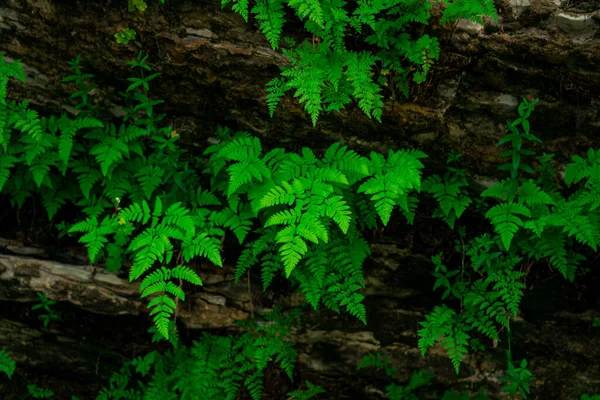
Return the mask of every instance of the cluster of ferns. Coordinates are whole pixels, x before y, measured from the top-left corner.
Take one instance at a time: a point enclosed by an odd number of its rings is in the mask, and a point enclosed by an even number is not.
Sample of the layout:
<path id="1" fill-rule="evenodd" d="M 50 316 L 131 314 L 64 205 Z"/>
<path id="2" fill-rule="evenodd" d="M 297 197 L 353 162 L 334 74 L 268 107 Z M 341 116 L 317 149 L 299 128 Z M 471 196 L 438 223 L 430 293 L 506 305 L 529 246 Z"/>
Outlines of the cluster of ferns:
<path id="1" fill-rule="evenodd" d="M 188 156 L 173 128 L 159 126 L 165 115 L 156 113 L 154 107 L 163 102 L 150 96 L 150 83 L 156 77 L 141 52 L 129 66 L 140 71 L 123 94 L 127 112 L 120 126 L 101 121 L 101 112 L 90 99 L 93 75 L 81 71 L 79 57 L 69 63 L 73 74 L 63 81 L 76 83 L 77 116 L 42 117 L 24 101 L 6 100 L 9 78 L 26 81 L 20 62 L 8 63 L 0 56 L 0 192 L 18 209 L 30 198 L 42 205 L 61 236 L 75 234 L 88 250 L 90 262 L 115 272 L 128 265 L 130 281 L 140 280 L 140 296 L 148 301 L 155 338 L 170 340 L 173 349 L 166 353 L 153 352 L 124 366 L 97 399 L 235 398 L 243 385 L 253 399 L 259 399 L 263 388 L 262 377 L 268 363 L 275 361 L 291 379 L 296 354 L 288 338 L 293 324 L 299 324 L 299 311 L 265 313 L 263 322 L 245 322 L 246 333 L 236 337 L 203 336 L 192 348 L 180 344 L 173 322 L 178 304 L 185 301 L 186 285 L 203 285 L 192 265 L 202 259 L 222 267 L 223 244 L 235 239 L 242 248 L 235 272 L 236 281 L 252 268 L 258 269 L 265 292 L 280 274 L 305 296 L 306 306 L 347 312 L 366 325 L 368 316 L 361 291 L 365 286 L 363 263 L 371 251 L 363 233 L 389 223 L 395 212 L 413 225 L 420 196 L 429 195 L 438 203 L 433 214 L 457 232 L 461 263 L 448 265 L 452 255 L 440 253 L 432 257 L 435 288 L 443 290 L 442 299 L 454 298 L 461 307 L 442 304 L 426 315 L 418 332 L 418 346 L 423 353 L 440 341 L 457 373 L 466 354 L 482 348 L 481 338 L 498 341 L 502 332 L 510 332 L 510 320 L 518 314 L 525 287 L 521 265 L 545 260 L 570 281 L 587 270 L 581 267 L 588 249 L 596 251 L 600 240 L 600 152 L 590 149 L 586 157 L 575 156 L 565 169 L 564 184 L 557 185 L 551 154 L 538 155 L 525 145 L 541 141 L 531 133 L 528 119 L 537 101 L 522 100 L 516 121 L 508 122 L 509 132 L 500 142 L 508 161 L 500 167 L 508 176 L 478 195 L 469 187 L 465 170 L 459 167 L 460 154 L 450 154 L 446 174 L 423 177 L 425 153 L 414 149 L 390 150 L 386 156 L 372 151 L 367 158 L 336 142 L 318 156 L 308 147 L 295 154 L 280 148 L 265 150 L 256 136 L 221 128 L 217 132 L 218 143 L 206 147 L 203 158 Z M 345 96 L 352 93 L 365 113 L 380 116 L 380 99 L 368 96 L 370 85 L 350 67 L 365 72 L 374 60 L 368 55 L 349 52 L 342 59 L 329 53 L 318 57 L 344 66 L 319 65 L 330 73 L 328 84 L 318 86 L 320 96 L 333 88 Z M 300 1 L 282 1 L 307 18 L 316 33 L 327 38 L 309 52 L 332 52 L 338 40 L 334 24 L 326 24 L 335 2 L 320 15 Z M 306 79 L 291 66 L 271 85 L 267 100 L 272 112 L 280 95 Z M 531 375 L 524 360 L 516 367 L 508 353 L 508 391 L 526 396 Z M 460 222 L 466 210 L 481 213 L 490 223 L 488 232 L 474 235 Z M 387 387 L 390 398 L 401 398 L 431 380 L 422 370 L 413 378 L 420 384 Z M 297 93 L 315 122 L 322 103 L 313 91 Z M 282 30 L 265 23 L 258 5 L 253 10 L 274 47 Z M 0 350 L 0 370 L 11 376 L 16 366 L 7 353 Z M 307 399 L 323 390 L 307 381 L 307 389 L 294 392 L 295 399 Z M 372 12 L 363 8 L 356 18 L 375 29 L 379 23 Z M 393 368 L 378 355 L 363 361 L 393 373 Z M 247 17 L 247 2 L 234 1 L 234 10 Z M 147 381 L 132 388 L 132 370 Z M 329 98 L 329 110 L 339 105 Z"/>
<path id="2" fill-rule="evenodd" d="M 274 50 L 281 50 L 288 63 L 281 67 L 281 74 L 267 84 L 267 104 L 272 117 L 282 97 L 291 91 L 308 113 L 314 126 L 322 112 L 338 111 L 353 102 L 369 117 L 381 122 L 385 94 L 409 96 L 411 80 L 417 84 L 425 82 L 434 62 L 439 59 L 440 49 L 438 39 L 425 34 L 415 39 L 415 35 L 408 32 L 414 24 L 427 25 L 431 16 L 432 2 L 419 0 L 222 0 L 221 4 L 243 17 L 247 23 L 252 19 Z M 445 6 L 438 24 L 453 23 L 463 18 L 482 24 L 484 16 L 499 20 L 492 0 L 472 0 L 454 1 L 440 0 Z M 305 36 L 284 36 L 284 28 L 291 16 L 293 21 L 303 23 Z M 123 28 L 114 35 L 117 43 L 126 44 L 136 36 L 135 29 Z M 128 0 L 129 11 L 145 12 L 148 7 L 147 0 Z"/>

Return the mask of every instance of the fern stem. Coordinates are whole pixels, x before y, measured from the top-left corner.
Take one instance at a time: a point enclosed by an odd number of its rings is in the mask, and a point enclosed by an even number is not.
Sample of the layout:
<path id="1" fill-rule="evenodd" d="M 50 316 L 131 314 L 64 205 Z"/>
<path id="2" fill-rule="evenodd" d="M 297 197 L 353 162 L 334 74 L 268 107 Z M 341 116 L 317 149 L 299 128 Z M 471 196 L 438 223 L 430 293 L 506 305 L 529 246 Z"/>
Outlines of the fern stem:
<path id="1" fill-rule="evenodd" d="M 250 306 L 251 314 L 252 318 L 254 318 L 254 314 L 253 297 L 251 292 L 250 277 L 250 272 L 248 269 L 247 274 L 247 285 L 249 298 L 250 302 Z"/>

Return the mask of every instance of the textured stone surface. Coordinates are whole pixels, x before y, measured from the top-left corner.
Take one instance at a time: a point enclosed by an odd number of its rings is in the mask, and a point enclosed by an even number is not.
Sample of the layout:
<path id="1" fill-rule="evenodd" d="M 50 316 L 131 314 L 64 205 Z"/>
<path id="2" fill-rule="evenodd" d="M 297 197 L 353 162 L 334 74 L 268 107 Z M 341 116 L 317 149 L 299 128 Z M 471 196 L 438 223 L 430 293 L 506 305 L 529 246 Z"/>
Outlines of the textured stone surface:
<path id="1" fill-rule="evenodd" d="M 364 293 L 368 310 L 368 325 L 364 326 L 347 315 L 308 312 L 293 336 L 299 351 L 299 368 L 307 376 L 317 375 L 332 394 L 360 392 L 371 399 L 382 398 L 378 385 L 361 386 L 347 377 L 360 376 L 366 379 L 376 375 L 374 371 L 357 373 L 355 369 L 360 359 L 369 352 L 378 351 L 388 355 L 398 370 L 400 381 L 407 381 L 415 369 L 424 368 L 437 373 L 437 381 L 446 388 L 461 389 L 485 388 L 490 395 L 499 397 L 499 377 L 504 374 L 503 347 L 484 340 L 486 352 L 468 355 L 462 364 L 460 377 L 456 377 L 445 352 L 439 345 L 431 349 L 423 359 L 418 349 L 416 330 L 426 311 L 439 303 L 439 296 L 431 291 L 433 280 L 430 274 L 430 261 L 410 247 L 403 247 L 404 239 L 383 236 L 371 245 L 373 255 L 365 264 L 367 288 Z M 586 279 L 587 286 L 573 288 L 559 276 L 530 286 L 520 316 L 513 324 L 513 352 L 521 358 L 527 356 L 530 368 L 538 379 L 532 385 L 539 398 L 554 399 L 558 389 L 561 396 L 573 396 L 579 393 L 600 391 L 600 367 L 598 363 L 600 338 L 591 328 L 591 322 L 600 303 L 595 287 L 600 283 L 597 274 Z M 64 307 L 71 306 L 116 318 L 120 315 L 140 316 L 122 332 L 129 335 L 150 323 L 147 311 L 137 295 L 137 286 L 94 267 L 66 264 L 31 257 L 31 253 L 43 258 L 45 251 L 21 246 L 16 250 L 29 256 L 0 255 L 0 301 L 34 302 L 38 291 L 59 302 L 59 314 L 67 314 Z M 21 367 L 32 366 L 50 368 L 58 357 L 66 365 L 71 362 L 76 372 L 84 375 L 91 364 L 85 355 L 92 351 L 99 358 L 108 357 L 109 366 L 103 366 L 103 377 L 122 360 L 116 343 L 103 345 L 101 340 L 110 340 L 109 326 L 104 327 L 108 336 L 95 337 L 94 333 L 88 333 L 90 339 L 84 344 L 64 322 L 58 321 L 44 334 L 63 339 L 46 342 L 35 328 L 14 328 L 20 322 L 0 320 L 0 345 L 12 354 L 16 354 Z M 187 332 L 199 329 L 234 329 L 234 321 L 267 309 L 272 293 L 260 294 L 257 281 L 251 281 L 252 303 L 246 282 L 234 285 L 231 265 L 224 268 L 210 268 L 199 271 L 205 285 L 187 296 L 186 302 L 180 304 L 178 315 Z M 579 298 L 597 296 L 596 311 L 585 304 L 576 311 L 546 301 L 550 295 L 554 302 L 574 301 L 573 294 Z M 282 302 L 288 305 L 296 305 L 301 297 L 295 296 Z M 14 332 L 19 332 L 19 339 L 15 339 Z M 332 378 L 336 383 L 326 384 Z"/>
<path id="2" fill-rule="evenodd" d="M 87 266 L 70 265 L 52 261 L 19 256 L 0 255 L 0 300 L 25 301 L 33 301 L 37 299 L 36 292 L 44 292 L 48 298 L 72 303 L 89 311 L 111 315 L 139 313 L 142 303 L 139 298 L 138 291 L 139 284 L 129 284 L 127 280 L 121 279 L 105 270 Z"/>
<path id="3" fill-rule="evenodd" d="M 249 130 L 271 145 L 307 145 L 324 148 L 334 141 L 343 141 L 363 151 L 421 145 L 426 149 L 449 148 L 466 153 L 464 160 L 493 175 L 496 157 L 479 158 L 480 154 L 498 154 L 495 144 L 505 129 L 505 120 L 516 118 L 516 106 L 523 96 L 533 96 L 541 99 L 531 118 L 532 128 L 551 147 L 554 139 L 574 134 L 580 139 L 574 148 L 559 148 L 557 157 L 562 158 L 596 143 L 600 126 L 599 106 L 600 78 L 596 65 L 600 52 L 600 38 L 592 29 L 599 17 L 598 11 L 582 12 L 565 11 L 549 0 L 508 2 L 496 24 L 490 18 L 485 29 L 462 19 L 454 29 L 435 25 L 440 5 L 434 7 L 432 21 L 425 31 L 442 39 L 442 55 L 425 84 L 412 86 L 408 101 L 386 101 L 383 125 L 370 120 L 355 107 L 330 115 L 323 115 L 317 129 L 313 128 L 301 107 L 289 98 L 284 99 L 273 120 L 269 118 L 264 98 L 266 82 L 277 75 L 277 67 L 286 62 L 281 54 L 272 50 L 260 32 L 237 15 L 220 10 L 219 2 L 177 2 L 170 6 L 151 5 L 142 17 L 126 11 L 125 5 L 105 2 L 83 3 L 73 0 L 68 3 L 50 1 L 36 2 L 15 0 L 10 7 L 1 8 L 2 23 L 6 25 L 0 38 L 0 46 L 11 58 L 21 58 L 26 66 L 31 85 L 14 89 L 12 95 L 31 98 L 33 103 L 47 109 L 70 110 L 64 99 L 74 88 L 58 81 L 68 73 L 66 63 L 81 51 L 83 69 L 96 75 L 100 87 L 95 100 L 119 116 L 119 99 L 117 95 L 130 71 L 123 65 L 142 49 L 150 55 L 150 64 L 163 75 L 152 83 L 152 93 L 166 100 L 165 111 L 185 142 L 204 145 L 218 123 Z M 126 46 L 116 45 L 113 35 L 116 30 L 128 26 L 138 30 L 138 40 Z M 585 28 L 569 27 L 566 21 L 585 21 Z M 424 135 L 438 139 L 423 141 Z"/>

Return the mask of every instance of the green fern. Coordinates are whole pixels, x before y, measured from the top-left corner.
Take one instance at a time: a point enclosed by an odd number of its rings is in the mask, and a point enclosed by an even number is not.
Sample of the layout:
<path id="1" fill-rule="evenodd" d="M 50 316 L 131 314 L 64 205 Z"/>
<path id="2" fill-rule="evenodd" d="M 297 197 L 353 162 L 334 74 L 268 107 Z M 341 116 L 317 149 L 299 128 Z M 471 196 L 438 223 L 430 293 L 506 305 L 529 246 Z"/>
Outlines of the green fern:
<path id="1" fill-rule="evenodd" d="M 10 78 L 13 77 L 20 80 L 22 82 L 26 82 L 25 74 L 22 67 L 21 60 L 16 60 L 9 64 L 5 60 L 5 53 L 0 51 L 0 110 L 2 105 L 6 105 L 7 86 Z M 2 133 L 2 129 L 0 129 L 0 136 Z M 0 124 L 0 128 L 2 127 Z"/>
<path id="2" fill-rule="evenodd" d="M 274 0 L 258 0 L 252 10 L 252 12 L 260 23 L 259 27 L 266 37 L 273 49 L 277 50 L 279 46 L 279 40 L 281 36 L 283 26 L 285 22 L 285 13 L 282 1 Z M 245 19 L 248 20 L 247 12 L 246 10 Z M 223 5 L 227 4 L 224 0 Z M 247 6 L 244 8 L 247 10 Z"/>
<path id="3" fill-rule="evenodd" d="M 438 175 L 435 175 L 425 180 L 422 187 L 424 191 L 432 194 L 439 204 L 439 208 L 434 211 L 433 216 L 440 217 L 448 224 L 450 228 L 454 229 L 456 221 L 473 201 L 468 197 L 468 193 L 464 187 L 468 186 L 465 176 L 465 170 L 449 166 L 448 171 L 443 178 Z M 462 156 L 460 154 L 451 153 L 448 158 L 447 164 L 455 163 Z"/>
<path id="4" fill-rule="evenodd" d="M 165 211 L 162 202 L 157 196 L 153 212 L 144 200 L 141 205 L 137 203 L 121 211 L 118 216 L 125 222 L 140 222 L 145 225 L 150 221 L 150 226 L 132 240 L 127 250 L 134 254 L 129 277 L 130 281 L 140 278 L 143 274 L 148 274 L 142 281 L 140 288 L 143 297 L 154 294 L 158 294 L 148 304 L 159 332 L 168 338 L 168 320 L 176 307 L 175 299 L 184 300 L 184 294 L 181 288 L 167 280 L 173 278 L 182 279 L 197 285 L 201 285 L 201 281 L 194 271 L 184 266 L 179 266 L 170 271 L 164 266 L 159 269 L 149 273 L 156 263 L 167 264 L 172 260 L 174 246 L 171 240 L 178 240 L 182 242 L 182 253 L 184 260 L 188 263 L 194 256 L 203 256 L 208 258 L 216 264 L 222 266 L 218 239 L 208 236 L 205 232 L 196 236 L 196 227 L 194 219 L 189 216 L 189 211 L 177 203 L 170 205 Z"/>
<path id="5" fill-rule="evenodd" d="M 48 399 L 53 397 L 54 396 L 54 392 L 52 390 L 45 388 L 40 387 L 34 384 L 27 385 L 27 387 L 30 396 L 36 399 Z"/>
<path id="6" fill-rule="evenodd" d="M 457 0 L 453 0 L 452 2 L 448 2 L 448 6 L 443 12 L 440 24 L 448 23 L 455 19 L 464 18 L 480 24 L 484 24 L 482 16 L 492 16 L 495 21 L 498 21 L 493 2 L 489 1 Z"/>
<path id="7" fill-rule="evenodd" d="M 411 23 L 427 24 L 430 17 L 431 4 L 413 0 L 404 3 L 360 0 L 351 4 L 338 0 L 324 2 L 320 0 L 257 0 L 251 8 L 249 0 L 222 0 L 222 6 L 229 5 L 247 21 L 253 14 L 273 49 L 279 49 L 286 20 L 286 6 L 303 24 L 310 37 L 297 44 L 286 37 L 287 47 L 282 50 L 289 64 L 281 68 L 281 75 L 267 83 L 267 104 L 271 117 L 285 92 L 292 90 L 309 115 L 314 125 L 322 111 L 330 112 L 342 110 L 348 103 L 355 101 L 363 112 L 369 117 L 380 121 L 383 113 L 383 98 L 381 91 L 385 86 L 393 87 L 394 97 L 396 90 L 408 97 L 408 75 L 413 70 L 413 82 L 423 83 L 433 64 L 439 57 L 439 45 L 437 39 L 425 35 L 415 40 L 406 32 Z M 442 16 L 443 23 L 464 17 L 481 23 L 481 15 L 490 15 L 497 18 L 492 1 L 486 0 L 482 2 L 456 1 L 449 3 Z M 352 51 L 347 48 L 356 46 L 373 50 Z M 404 66 L 401 60 L 407 60 L 417 68 Z"/>
<path id="8" fill-rule="evenodd" d="M 260 263 L 263 286 L 265 291 L 278 273 L 284 272 L 287 278 L 297 283 L 309 303 L 316 309 L 320 301 L 337 312 L 341 305 L 362 321 L 366 322 L 366 310 L 362 304 L 363 296 L 357 292 L 364 287 L 361 266 L 368 251 L 356 236 L 355 224 L 364 222 L 375 223 L 375 214 L 363 197 L 350 189 L 350 185 L 359 185 L 367 177 L 374 175 L 368 160 L 337 144 L 332 145 L 320 160 L 310 149 L 302 148 L 301 155 L 289 154 L 275 149 L 263 156 L 260 144 L 245 133 L 223 135 L 223 141 L 208 148 L 204 153 L 210 155 L 210 167 L 204 171 L 225 181 L 236 182 L 246 169 L 231 168 L 250 160 L 266 168 L 269 172 L 252 177 L 252 186 L 248 180 L 235 187 L 235 193 L 231 193 L 230 187 L 212 179 L 213 189 L 228 197 L 229 210 L 215 213 L 211 220 L 218 224 L 224 224 L 234 231 L 240 242 L 247 232 L 242 230 L 242 236 L 235 232 L 239 223 L 234 210 L 239 210 L 246 192 L 250 201 L 252 213 L 248 210 L 244 219 L 249 222 L 252 215 L 262 220 L 263 228 L 256 232 L 263 235 L 259 240 L 251 242 L 242 252 L 234 276 L 238 281 L 249 268 Z M 407 195 L 420 181 L 420 174 L 416 170 L 422 167 L 418 159 L 424 157 L 422 153 L 411 151 L 390 153 L 390 163 L 376 166 L 394 184 L 396 175 L 403 176 L 408 168 L 408 181 L 398 180 L 406 189 L 396 200 L 404 212 L 414 214 L 415 202 Z M 357 221 L 353 209 L 367 216 L 365 221 Z M 330 254 L 331 257 L 312 257 L 312 254 Z M 332 223 L 339 227 L 339 231 L 331 231 Z M 349 240 L 337 241 L 345 234 Z M 327 250 L 320 250 L 320 246 L 327 246 Z M 362 205 L 355 209 L 354 202 Z M 355 252 L 350 251 L 354 245 Z"/>
<path id="9" fill-rule="evenodd" d="M 311 399 L 319 394 L 326 393 L 324 389 L 320 386 L 312 384 L 310 381 L 306 381 L 307 390 L 296 390 L 291 392 L 287 394 L 291 400 L 307 400 Z"/>
<path id="10" fill-rule="evenodd" d="M 116 133 L 114 125 L 110 127 L 110 132 L 105 133 L 108 135 L 103 141 L 99 143 L 90 150 L 90 154 L 95 155 L 97 161 L 100 165 L 101 172 L 105 176 L 107 176 L 109 172 L 109 167 L 117 165 L 122 161 L 125 154 L 126 158 L 129 154 L 129 148 L 125 142 L 119 138 L 116 138 Z"/>
<path id="11" fill-rule="evenodd" d="M 241 321 L 240 324 L 245 331 L 242 335 L 223 337 L 211 335 L 206 332 L 189 348 L 176 339 L 173 321 L 168 322 L 169 339 L 174 347 L 163 353 L 154 351 L 126 363 L 122 369 L 111 378 L 108 388 L 104 388 L 97 400 L 122 399 L 153 399 L 176 398 L 184 400 L 203 398 L 218 400 L 235 400 L 243 387 L 254 400 L 262 397 L 264 371 L 272 364 L 277 363 L 284 372 L 291 378 L 296 358 L 296 353 L 288 339 L 292 325 L 298 323 L 300 315 L 296 309 L 284 315 L 278 308 L 271 313 L 262 314 L 264 321 Z M 160 340 L 165 337 L 156 329 L 151 329 L 155 334 L 155 339 Z M 314 394 L 323 392 L 312 385 L 308 386 Z"/>
<path id="12" fill-rule="evenodd" d="M 392 366 L 391 362 L 388 356 L 382 356 L 382 354 L 378 352 L 374 353 L 370 353 L 363 357 L 357 366 L 357 370 L 368 367 L 373 366 L 384 371 L 389 378 L 395 379 L 397 370 L 396 371 L 396 367 Z"/>
<path id="13" fill-rule="evenodd" d="M 418 160 L 427 156 L 423 153 L 418 151 L 407 151 L 403 150 L 396 152 L 390 150 L 387 162 L 384 157 L 376 153 L 371 152 L 371 167 L 375 176 L 371 178 L 361 185 L 358 189 L 359 193 L 371 194 L 371 200 L 374 204 L 378 214 L 385 226 L 389 221 L 394 204 L 402 205 L 402 195 L 406 194 L 413 189 L 420 190 L 421 180 L 421 172 L 420 170 L 424 165 Z M 404 211 L 410 211 L 406 203 L 404 203 Z"/>
<path id="14" fill-rule="evenodd" d="M 91 217 L 86 220 L 75 224 L 67 231 L 70 233 L 76 232 L 85 233 L 85 235 L 80 238 L 80 243 L 85 243 L 88 250 L 90 261 L 92 264 L 97 259 L 102 249 L 108 241 L 107 235 L 115 233 L 118 226 L 118 222 L 116 219 L 109 217 L 105 217 L 100 224 L 96 217 Z"/>
<path id="15" fill-rule="evenodd" d="M 431 381 L 435 375 L 433 373 L 421 369 L 413 372 L 409 382 L 406 386 L 401 386 L 394 383 L 391 384 L 386 387 L 386 395 L 392 400 L 413 399 L 417 398 L 414 391 L 422 387 L 431 385 Z M 359 370 L 366 367 L 373 366 L 384 371 L 389 378 L 396 379 L 396 368 L 392 366 L 388 356 L 383 357 L 379 352 L 368 354 L 361 360 L 356 370 Z"/>
<path id="16" fill-rule="evenodd" d="M 433 312 L 426 316 L 426 321 L 419 323 L 423 326 L 418 332 L 419 337 L 418 346 L 421 351 L 422 355 L 424 355 L 428 347 L 433 346 L 435 342 L 440 341 L 448 352 L 453 365 L 458 375 L 461 361 L 467 352 L 467 348 L 469 336 L 466 332 L 464 325 L 457 322 L 457 316 L 455 312 L 444 305 L 440 307 L 436 306 Z"/>
<path id="17" fill-rule="evenodd" d="M 12 374 L 13 375 L 16 368 L 16 364 L 15 362 L 5 350 L 0 349 L 0 372 L 2 372 L 6 374 L 9 378 L 12 378 Z"/>
<path id="18" fill-rule="evenodd" d="M 505 249 L 508 250 L 513 238 L 520 228 L 524 225 L 524 220 L 519 216 L 531 217 L 530 210 L 525 205 L 517 203 L 504 203 L 495 206 L 488 211 L 485 216 L 489 219 L 494 226 L 495 230 L 500 236 Z"/>

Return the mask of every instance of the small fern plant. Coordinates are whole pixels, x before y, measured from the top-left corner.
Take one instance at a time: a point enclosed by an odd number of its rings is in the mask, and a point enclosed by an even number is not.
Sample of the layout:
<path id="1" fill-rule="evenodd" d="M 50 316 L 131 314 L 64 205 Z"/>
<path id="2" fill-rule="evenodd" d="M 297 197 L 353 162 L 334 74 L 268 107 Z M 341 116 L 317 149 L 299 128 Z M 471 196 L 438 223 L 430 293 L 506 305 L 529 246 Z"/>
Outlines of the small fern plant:
<path id="1" fill-rule="evenodd" d="M 510 350 L 507 350 L 507 362 L 508 364 L 507 375 L 500 378 L 501 381 L 508 384 L 502 388 L 502 391 L 508 392 L 513 399 L 514 397 L 518 391 L 523 399 L 527 399 L 527 396 L 530 392 L 529 383 L 536 379 L 527 368 L 527 362 L 524 358 L 518 367 L 514 366 Z"/>
<path id="2" fill-rule="evenodd" d="M 30 396 L 35 399 L 52 399 L 55 393 L 51 390 L 46 388 L 40 387 L 34 384 L 29 384 L 31 385 L 27 385 L 27 390 Z"/>
<path id="3" fill-rule="evenodd" d="M 415 40 L 405 32 L 411 23 L 427 24 L 430 15 L 431 3 L 418 1 L 398 2 L 357 0 L 352 2 L 336 1 L 258 0 L 251 2 L 244 0 L 222 0 L 223 6 L 229 5 L 248 22 L 250 15 L 255 17 L 261 30 L 275 50 L 279 48 L 288 9 L 304 24 L 308 36 L 296 44 L 291 38 L 285 38 L 287 49 L 282 49 L 290 65 L 281 67 L 281 76 L 267 83 L 267 105 L 272 116 L 282 96 L 289 91 L 303 104 L 314 125 L 321 111 L 338 111 L 353 100 L 368 117 L 380 121 L 383 113 L 383 89 L 387 87 L 408 97 L 408 76 L 412 73 L 412 80 L 417 83 L 424 82 L 432 65 L 439 57 L 439 45 L 437 39 L 426 34 Z M 440 24 L 466 17 L 481 24 L 481 15 L 489 15 L 498 19 L 491 1 L 447 2 L 448 7 L 444 10 Z M 405 66 L 404 59 L 417 67 Z"/>
<path id="4" fill-rule="evenodd" d="M 43 321 L 44 327 L 47 327 L 52 320 L 56 320 L 60 319 L 59 315 L 58 315 L 52 306 L 57 302 L 47 298 L 43 292 L 38 292 L 37 295 L 39 299 L 39 303 L 32 306 L 31 310 L 41 310 L 46 312 L 38 317 Z"/>
<path id="5" fill-rule="evenodd" d="M 432 373 L 423 369 L 413 372 L 409 382 L 406 386 L 402 386 L 395 383 L 392 383 L 386 386 L 386 394 L 389 399 L 393 400 L 414 399 L 418 399 L 415 393 L 419 388 L 431 385 L 431 382 L 435 375 Z M 369 367 L 375 367 L 384 371 L 387 376 L 395 381 L 396 377 L 396 368 L 391 363 L 388 356 L 383 356 L 378 352 L 376 353 L 370 353 L 363 357 L 358 365 L 357 370 Z"/>
<path id="6" fill-rule="evenodd" d="M 10 378 L 12 378 L 12 374 L 13 375 L 16 368 L 16 364 L 12 357 L 4 350 L 0 348 L 0 372 L 4 373 L 5 374 Z"/>
<path id="7" fill-rule="evenodd" d="M 566 185 L 578 184 L 578 188 L 566 199 L 548 174 L 552 171 L 550 164 L 551 157 L 545 154 L 536 158 L 541 167 L 539 173 L 522 160 L 526 157 L 535 156 L 535 152 L 522 146 L 527 141 L 540 142 L 530 131 L 528 119 L 537 99 L 529 103 L 525 98 L 518 108 L 519 118 L 507 124 L 511 132 L 500 140 L 499 145 L 511 144 L 511 148 L 502 152 L 502 156 L 510 157 L 510 161 L 499 168 L 509 172 L 510 176 L 481 193 L 481 197 L 490 198 L 494 203 L 484 212 L 494 231 L 471 239 L 459 248 L 463 255 L 459 272 L 443 264 L 442 254 L 434 257 L 436 283 L 434 288 L 444 288 L 444 298 L 451 295 L 460 300 L 461 308 L 459 312 L 446 305 L 435 307 L 433 312 L 427 315 L 419 332 L 419 347 L 423 353 L 437 342 L 441 342 L 447 350 L 457 374 L 462 360 L 472 346 L 473 334 L 478 333 L 497 343 L 503 330 L 510 334 L 510 319 L 517 316 L 525 288 L 523 281 L 526 275 L 521 265 L 525 263 L 530 266 L 545 259 L 566 278 L 572 281 L 579 265 L 586 256 L 573 249 L 577 242 L 595 251 L 599 243 L 600 224 L 595 211 L 597 203 L 596 189 L 598 153 L 590 149 L 587 159 L 577 156 L 573 157 L 574 162 L 567 166 L 565 181 Z M 522 176 L 523 172 L 531 177 Z"/>
<path id="8" fill-rule="evenodd" d="M 339 111 L 353 100 L 368 117 L 381 121 L 384 105 L 384 91 L 390 92 L 393 98 L 398 93 L 408 98 L 410 74 L 415 83 L 425 82 L 428 74 L 440 53 L 438 39 L 425 34 L 417 38 L 407 32 L 411 23 L 428 24 L 432 3 L 413 0 L 406 2 L 377 0 L 335 1 L 311 0 L 222 0 L 222 7 L 229 7 L 248 22 L 252 16 L 274 50 L 278 50 L 284 41 L 282 51 L 289 64 L 282 67 L 280 76 L 273 79 L 266 86 L 266 101 L 271 117 L 284 94 L 291 91 L 306 110 L 314 126 L 321 112 Z M 441 17 L 440 25 L 464 18 L 483 24 L 482 16 L 490 16 L 497 21 L 497 15 L 492 0 L 476 0 L 446 2 L 446 6 Z M 306 35 L 295 40 L 284 36 L 284 27 L 292 14 L 304 24 Z M 143 13 L 147 6 L 146 0 L 129 0 L 129 11 L 137 10 Z M 126 42 L 134 34 L 129 30 L 115 34 L 119 43 Z"/>
<path id="9" fill-rule="evenodd" d="M 126 364 L 110 379 L 109 386 L 103 389 L 96 400 L 139 399 L 170 399 L 193 400 L 197 399 L 228 400 L 237 399 L 245 389 L 253 400 L 260 400 L 263 392 L 263 375 L 268 365 L 276 362 L 291 380 L 296 353 L 288 337 L 294 324 L 298 324 L 300 313 L 297 309 L 284 313 L 278 307 L 271 312 L 263 313 L 263 321 L 246 320 L 239 322 L 245 333 L 236 336 L 220 337 L 204 332 L 198 341 L 194 341 L 191 347 L 184 346 L 178 339 L 172 321 L 169 326 L 171 349 L 164 353 L 153 351 Z M 309 399 L 325 391 L 318 386 L 307 383 L 308 387 L 306 391 L 299 390 L 288 394 L 298 399 Z M 155 333 L 153 341 L 163 340 L 164 336 L 152 327 L 150 331 Z"/>

